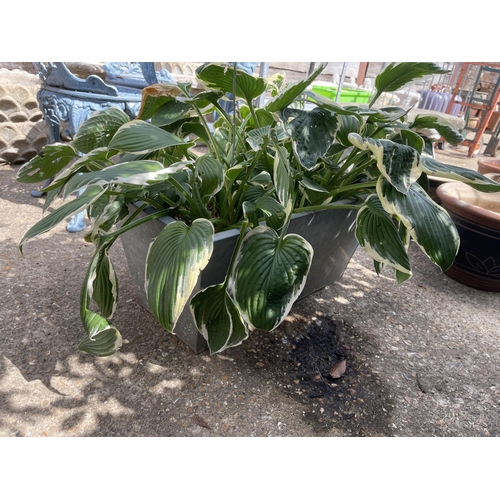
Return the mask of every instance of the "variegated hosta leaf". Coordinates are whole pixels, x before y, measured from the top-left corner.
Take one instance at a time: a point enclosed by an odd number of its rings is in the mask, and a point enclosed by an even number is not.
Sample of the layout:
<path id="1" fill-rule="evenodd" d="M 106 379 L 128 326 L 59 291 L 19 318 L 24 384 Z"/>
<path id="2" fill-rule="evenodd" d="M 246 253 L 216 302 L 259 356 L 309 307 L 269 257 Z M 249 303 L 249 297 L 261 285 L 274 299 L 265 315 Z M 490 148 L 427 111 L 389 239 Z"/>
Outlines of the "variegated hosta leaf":
<path id="1" fill-rule="evenodd" d="M 171 124 L 179 120 L 185 116 L 190 111 L 191 107 L 190 105 L 176 100 L 170 100 L 158 108 L 154 114 L 151 119 L 151 123 L 156 126 L 161 127 Z"/>
<path id="2" fill-rule="evenodd" d="M 146 86 L 141 92 L 142 96 L 141 108 L 138 115 L 138 119 L 147 120 L 154 116 L 155 112 L 163 105 L 182 93 L 180 86 L 162 83 Z"/>
<path id="3" fill-rule="evenodd" d="M 437 64 L 430 62 L 400 62 L 398 63 L 391 63 L 375 78 L 375 92 L 370 102 L 370 106 L 374 104 L 380 95 L 384 92 L 393 92 L 398 90 L 415 79 L 420 78 L 426 75 L 437 74 L 444 74 L 449 72 L 440 68 Z"/>
<path id="4" fill-rule="evenodd" d="M 478 191 L 487 192 L 500 192 L 500 184 L 486 177 L 474 170 L 464 168 L 438 162 L 435 159 L 423 157 L 422 160 L 422 166 L 424 171 L 428 174 L 442 178 L 460 181 L 470 185 Z"/>
<path id="5" fill-rule="evenodd" d="M 402 193 L 407 193 L 410 187 L 420 176 L 422 172 L 421 158 L 419 153 L 414 148 L 402 144 L 398 144 L 388 140 L 376 140 L 369 138 L 364 138 L 357 134 L 351 133 L 348 137 L 352 144 L 361 149 L 371 151 L 373 157 L 377 162 L 377 167 L 382 174 L 396 189 Z"/>
<path id="6" fill-rule="evenodd" d="M 104 284 L 101 276 L 96 283 L 96 278 L 99 273 L 96 268 L 100 267 L 100 262 L 107 259 L 107 251 L 114 240 L 110 240 L 95 251 L 88 268 L 84 282 L 82 286 L 80 297 L 80 312 L 81 320 L 85 330 L 85 336 L 79 347 L 80 350 L 96 356 L 108 356 L 114 354 L 122 345 L 122 338 L 120 333 L 117 328 L 112 325 L 102 316 L 90 310 L 90 302 L 96 286 L 101 289 L 97 292 L 98 299 L 106 312 L 112 313 L 115 306 L 113 303 L 117 298 L 117 289 L 108 283 Z M 110 282 L 116 279 L 116 275 L 112 277 L 108 274 Z M 105 272 L 106 263 L 100 272 Z"/>
<path id="7" fill-rule="evenodd" d="M 285 318 L 304 287 L 313 257 L 313 250 L 311 246 L 305 239 L 298 235 L 289 234 L 281 238 L 273 229 L 260 226 L 250 231 L 245 237 L 237 255 L 232 275 L 230 281 L 230 292 L 241 312 L 244 320 L 257 328 L 269 331 L 278 326 Z"/>
<path id="8" fill-rule="evenodd" d="M 193 96 L 187 97 L 179 96 L 178 99 L 182 102 L 195 105 L 199 109 L 203 109 L 204 113 L 205 112 L 211 109 L 218 101 L 223 95 L 223 92 L 208 91 L 204 91 Z"/>
<path id="9" fill-rule="evenodd" d="M 303 193 L 309 201 L 311 205 L 321 205 L 328 204 L 332 199 L 331 195 L 325 198 L 325 194 L 329 191 L 323 186 L 304 176 L 299 181 L 299 185 L 303 188 Z"/>
<path id="10" fill-rule="evenodd" d="M 260 185 L 251 185 L 245 192 L 244 197 L 244 201 L 248 201 L 252 203 L 253 204 L 261 197 L 266 195 L 266 191 L 264 187 Z"/>
<path id="11" fill-rule="evenodd" d="M 57 143 L 44 146 L 41 155 L 35 157 L 18 169 L 16 180 L 22 183 L 38 183 L 50 179 L 62 170 L 73 160 L 78 157 L 78 154 L 70 144 L 59 144 Z"/>
<path id="12" fill-rule="evenodd" d="M 103 248 L 99 254 L 99 258 L 90 277 L 92 293 L 92 297 L 95 301 L 104 317 L 111 318 L 115 311 L 118 298 L 118 283 L 117 278 L 113 264 L 108 255 L 108 248 Z"/>
<path id="13" fill-rule="evenodd" d="M 273 126 L 276 122 L 274 115 L 268 111 L 262 108 L 256 108 L 254 111 L 257 117 L 258 123 L 255 122 L 254 117 L 251 113 L 249 107 L 243 104 L 240 108 L 240 113 L 243 118 L 246 119 L 248 118 L 247 126 L 247 130 L 254 128 L 260 128 L 268 126 Z"/>
<path id="14" fill-rule="evenodd" d="M 362 207 L 358 211 L 356 223 L 356 237 L 359 243 L 364 249 L 374 260 L 392 267 L 411 276 L 411 268 L 409 259 L 404 244 L 396 227 L 392 219 L 383 208 L 382 204 L 377 196 L 373 194 L 366 199 Z"/>
<path id="15" fill-rule="evenodd" d="M 202 124 L 198 122 L 192 121 L 186 121 L 180 126 L 178 133 L 181 136 L 187 136 L 192 134 L 199 138 L 203 142 L 206 144 L 210 144 L 210 135 Z"/>
<path id="16" fill-rule="evenodd" d="M 272 179 L 270 175 L 267 171 L 264 171 L 260 172 L 249 180 L 250 185 L 256 185 L 270 187 L 272 183 Z"/>
<path id="17" fill-rule="evenodd" d="M 78 349 L 92 355 L 101 357 L 113 355 L 122 345 L 122 336 L 116 327 L 112 325 L 105 319 L 98 314 L 86 309 L 81 312 L 82 322 L 86 331 L 86 335 L 78 347 Z"/>
<path id="18" fill-rule="evenodd" d="M 108 148 L 115 149 L 124 152 L 139 154 L 145 154 L 162 149 L 187 144 L 174 135 L 156 126 L 141 120 L 133 120 L 120 127 L 110 142 Z"/>
<path id="19" fill-rule="evenodd" d="M 85 190 L 80 196 L 58 208 L 43 218 L 28 230 L 21 240 L 20 245 L 21 252 L 24 243 L 29 240 L 50 230 L 64 220 L 84 210 L 106 192 L 103 188 L 98 186 L 94 186 Z"/>
<path id="20" fill-rule="evenodd" d="M 394 123 L 399 121 L 408 114 L 408 110 L 406 109 L 394 106 L 386 106 L 388 107 L 378 108 L 374 110 L 370 108 L 370 112 L 365 114 L 369 115 L 368 116 L 368 121 L 372 123 L 386 123 L 390 125 Z M 360 114 L 364 114 L 366 113 L 360 110 Z"/>
<path id="21" fill-rule="evenodd" d="M 390 214 L 396 215 L 408 229 L 411 236 L 431 260 L 445 272 L 452 264 L 459 249 L 459 236 L 455 226 L 447 211 L 432 200 L 418 183 L 413 183 L 406 196 L 399 192 L 384 179 L 380 178 L 377 184 L 377 193 L 385 210 Z"/>
<path id="22" fill-rule="evenodd" d="M 50 195 L 53 191 L 59 192 L 63 186 L 68 180 L 69 178 L 75 176 L 80 170 L 89 171 L 99 171 L 113 163 L 108 159 L 109 151 L 107 148 L 99 148 L 86 155 L 77 159 L 69 166 L 56 175 L 48 186 L 43 189 Z"/>
<path id="23" fill-rule="evenodd" d="M 167 225 L 149 247 L 146 263 L 146 289 L 149 307 L 158 320 L 168 331 L 173 332 L 175 325 L 187 302 L 197 282 L 200 273 L 206 266 L 212 254 L 213 246 L 214 227 L 211 222 L 205 219 L 196 219 L 190 228 L 182 221 L 176 221 Z"/>
<path id="24" fill-rule="evenodd" d="M 71 144 L 76 150 L 86 154 L 95 149 L 107 146 L 119 128 L 130 120 L 127 114 L 119 108 L 111 107 L 94 114 L 87 120 L 81 124 Z"/>
<path id="25" fill-rule="evenodd" d="M 268 137 L 271 127 L 268 125 L 263 127 L 251 130 L 248 131 L 246 139 L 249 144 L 254 151 L 258 151 L 264 143 L 264 139 Z"/>
<path id="26" fill-rule="evenodd" d="M 255 207 L 263 212 L 265 216 L 267 225 L 277 231 L 279 231 L 284 224 L 286 219 L 286 213 L 285 209 L 276 199 L 269 196 L 263 196 L 255 201 Z"/>
<path id="27" fill-rule="evenodd" d="M 306 91 L 307 87 L 313 83 L 319 75 L 326 67 L 328 63 L 321 63 L 315 71 L 305 79 L 295 83 L 283 86 L 279 94 L 268 102 L 265 106 L 265 109 L 270 112 L 277 112 L 283 110 L 288 106 L 302 93 Z"/>
<path id="28" fill-rule="evenodd" d="M 89 207 L 89 217 L 92 221 L 91 232 L 86 235 L 86 241 L 93 242 L 97 240 L 101 235 L 109 231 L 124 215 L 128 214 L 128 208 L 124 201 L 124 197 L 110 196 L 103 196 Z"/>
<path id="29" fill-rule="evenodd" d="M 413 148 L 421 154 L 423 153 L 425 145 L 424 138 L 415 132 L 414 131 L 402 128 L 398 130 L 398 134 L 392 137 L 393 142 L 404 144 Z"/>
<path id="30" fill-rule="evenodd" d="M 276 146 L 276 153 L 274 161 L 273 172 L 274 173 L 273 178 L 277 196 L 281 204 L 285 207 L 287 215 L 290 215 L 293 208 L 293 183 L 292 183 L 290 167 L 286 149 L 280 146 Z"/>
<path id="31" fill-rule="evenodd" d="M 404 244 L 405 250 L 408 251 L 409 245 L 411 240 L 411 236 L 409 231 L 407 227 L 403 223 L 399 222 L 398 227 L 398 231 Z M 396 280 L 398 285 L 406 281 L 411 278 L 411 273 L 409 274 L 396 269 L 395 274 Z"/>
<path id="32" fill-rule="evenodd" d="M 414 122 L 410 125 L 412 129 L 433 129 L 437 130 L 444 140 L 453 145 L 460 144 L 464 139 L 461 133 L 446 120 L 437 116 L 416 115 Z"/>
<path id="33" fill-rule="evenodd" d="M 341 119 L 340 127 L 336 134 L 336 140 L 346 147 L 350 147 L 351 143 L 348 138 L 349 133 L 359 133 L 360 129 L 362 125 L 362 121 L 360 117 L 356 115 L 339 115 Z"/>
<path id="34" fill-rule="evenodd" d="M 315 103 L 319 107 L 323 109 L 328 110 L 340 115 L 376 114 L 378 112 L 376 110 L 372 110 L 365 105 L 347 105 L 344 103 L 336 102 L 330 99 L 325 96 L 315 93 L 309 90 L 305 90 L 303 94 L 311 98 Z"/>
<path id="35" fill-rule="evenodd" d="M 65 187 L 65 195 L 66 197 L 84 187 L 94 185 L 120 184 L 137 185 L 142 186 L 158 177 L 158 173 L 170 169 L 164 169 L 163 165 L 159 162 L 151 160 L 137 160 L 110 166 L 102 170 L 95 172 L 89 172 L 75 176 L 68 181 Z"/>
<path id="36" fill-rule="evenodd" d="M 224 167 L 220 161 L 207 154 L 198 158 L 196 162 L 196 170 L 201 181 L 199 188 L 200 194 L 203 200 L 205 201 L 213 196 L 221 190 L 224 184 Z"/>
<path id="37" fill-rule="evenodd" d="M 244 214 L 244 218 L 249 222 L 250 227 L 257 227 L 259 224 L 259 217 L 257 213 L 257 210 L 253 202 L 248 201 L 244 201 L 242 204 L 242 209 Z"/>
<path id="38" fill-rule="evenodd" d="M 234 302 L 227 292 L 226 287 L 222 284 L 218 284 L 207 288 L 197 293 L 191 301 L 190 307 L 196 326 L 200 332 L 207 341 L 211 355 L 240 344 L 248 337 L 248 329 L 242 318 L 240 313 Z"/>
<path id="39" fill-rule="evenodd" d="M 226 93 L 231 93 L 235 90 L 236 97 L 244 98 L 247 103 L 264 93 L 266 86 L 265 81 L 261 78 L 255 77 L 240 69 L 236 69 L 235 88 L 233 90 L 233 81 L 235 70 L 231 64 L 208 63 L 196 69 L 196 76 L 209 87 L 215 89 L 220 90 Z"/>
<path id="40" fill-rule="evenodd" d="M 302 166 L 310 170 L 315 167 L 318 160 L 326 153 L 328 149 L 334 142 L 336 133 L 342 121 L 338 115 L 333 115 L 328 111 L 317 108 L 312 109 L 311 111 L 287 108 L 282 113 L 285 128 L 292 138 L 294 150 Z"/>

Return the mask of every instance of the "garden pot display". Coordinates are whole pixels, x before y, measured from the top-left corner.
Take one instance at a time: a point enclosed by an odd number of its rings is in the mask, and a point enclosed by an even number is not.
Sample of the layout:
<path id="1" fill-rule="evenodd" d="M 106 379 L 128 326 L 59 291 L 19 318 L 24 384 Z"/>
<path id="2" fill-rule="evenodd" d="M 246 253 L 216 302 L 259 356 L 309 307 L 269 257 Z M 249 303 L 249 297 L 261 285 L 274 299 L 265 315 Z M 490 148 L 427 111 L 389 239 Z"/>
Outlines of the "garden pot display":
<path id="1" fill-rule="evenodd" d="M 479 192 L 467 185 L 459 182 L 441 184 L 437 189 L 437 194 L 441 200 L 443 206 L 448 212 L 456 225 L 460 238 L 460 248 L 453 264 L 446 272 L 448 276 L 466 285 L 482 290 L 494 292 L 500 292 L 500 193 L 485 193 Z M 499 176 L 493 180 L 498 181 Z"/>
<path id="2" fill-rule="evenodd" d="M 324 287 L 341 277 L 358 245 L 355 235 L 356 210 L 333 209 L 297 214 L 292 218 L 288 232 L 302 235 L 314 248 L 314 256 L 305 287 L 300 296 L 300 299 Z M 145 223 L 122 235 L 121 239 L 139 303 L 149 310 L 144 286 L 146 258 L 149 246 L 152 241 L 167 224 L 173 221 L 169 216 Z M 206 287 L 223 281 L 239 234 L 239 230 L 227 230 L 215 235 L 213 254 L 206 268 L 202 271 L 192 295 Z M 198 353 L 208 348 L 206 341 L 196 328 L 188 306 L 186 307 L 175 326 L 175 334 L 194 351 Z"/>
<path id="3" fill-rule="evenodd" d="M 478 161 L 478 172 L 482 174 L 500 174 L 500 160 L 496 159 L 486 158 L 479 158 Z"/>

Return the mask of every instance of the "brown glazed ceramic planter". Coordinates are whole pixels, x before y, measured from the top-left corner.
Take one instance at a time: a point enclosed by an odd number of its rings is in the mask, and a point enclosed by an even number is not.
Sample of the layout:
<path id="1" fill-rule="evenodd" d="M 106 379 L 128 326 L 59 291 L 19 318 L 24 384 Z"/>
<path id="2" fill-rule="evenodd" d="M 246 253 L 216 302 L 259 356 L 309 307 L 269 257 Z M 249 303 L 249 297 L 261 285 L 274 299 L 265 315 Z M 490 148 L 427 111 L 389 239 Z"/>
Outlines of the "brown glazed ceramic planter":
<path id="1" fill-rule="evenodd" d="M 457 228 L 460 238 L 460 248 L 453 265 L 446 271 L 447 275 L 459 282 L 478 289 L 494 292 L 500 292 L 500 193 L 482 193 L 465 184 L 458 182 L 453 182 L 440 185 L 437 189 L 437 194 L 441 201 L 443 206 L 449 213 Z"/>
<path id="2" fill-rule="evenodd" d="M 500 174 L 500 159 L 484 158 L 480 158 L 478 161 L 478 172 L 482 174 Z"/>

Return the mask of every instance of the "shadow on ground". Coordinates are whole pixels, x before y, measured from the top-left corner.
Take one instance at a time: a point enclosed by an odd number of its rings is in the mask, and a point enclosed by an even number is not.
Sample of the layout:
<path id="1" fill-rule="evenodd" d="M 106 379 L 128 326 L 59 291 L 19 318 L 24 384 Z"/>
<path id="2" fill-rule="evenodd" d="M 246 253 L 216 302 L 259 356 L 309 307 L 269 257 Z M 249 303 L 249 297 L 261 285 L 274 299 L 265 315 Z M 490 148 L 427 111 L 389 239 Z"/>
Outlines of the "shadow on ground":
<path id="1" fill-rule="evenodd" d="M 497 295 L 468 288 L 447 279 L 414 247 L 415 276 L 398 288 L 389 274 L 376 277 L 370 258 L 357 250 L 342 280 L 298 302 L 285 322 L 271 334 L 255 331 L 245 343 L 220 355 L 194 354 L 174 336 L 163 331 L 149 313 L 137 304 L 121 244 L 116 244 L 111 253 L 120 282 L 120 303 L 113 320 L 125 339 L 124 347 L 113 357 L 95 358 L 76 350 L 83 335 L 78 308 L 79 290 L 92 249 L 79 234 L 66 233 L 64 224 L 26 244 L 22 257 L 17 247 L 24 233 L 41 217 L 42 202 L 29 196 L 30 187 L 15 184 L 15 167 L 0 166 L 2 185 L 0 192 L 0 264 L 2 295 L 0 314 L 0 436 L 459 436 L 500 436 L 498 401 L 500 392 L 498 326 L 500 319 Z M 332 378 L 329 371 L 345 359 L 347 371 L 339 378 Z"/>

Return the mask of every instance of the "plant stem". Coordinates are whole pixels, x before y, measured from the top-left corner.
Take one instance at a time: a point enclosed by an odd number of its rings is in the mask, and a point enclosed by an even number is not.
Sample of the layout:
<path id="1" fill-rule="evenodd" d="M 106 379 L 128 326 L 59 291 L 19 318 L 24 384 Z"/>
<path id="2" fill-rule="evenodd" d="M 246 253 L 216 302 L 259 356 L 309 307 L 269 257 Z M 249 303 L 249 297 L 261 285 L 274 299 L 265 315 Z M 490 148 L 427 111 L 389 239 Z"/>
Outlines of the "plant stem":
<path id="1" fill-rule="evenodd" d="M 110 190 L 105 190 L 107 191 L 103 194 L 106 195 L 114 195 L 123 196 L 127 198 L 131 198 L 135 200 L 139 200 L 151 205 L 152 206 L 158 210 L 163 210 L 164 208 L 162 205 L 156 202 L 150 198 L 140 196 L 136 194 L 123 193 L 123 192 L 116 191 Z"/>
<path id="2" fill-rule="evenodd" d="M 243 202 L 243 198 L 244 190 L 247 186 L 247 183 L 254 170 L 258 160 L 263 150 L 259 150 L 249 168 L 248 168 L 244 178 L 241 183 L 236 193 L 231 199 L 227 213 L 227 218 L 231 224 L 231 216 L 233 213 L 238 214 L 241 208 Z M 236 210 L 234 210 L 234 206 L 237 201 L 238 205 Z"/>
<path id="3" fill-rule="evenodd" d="M 232 254 L 231 259 L 226 275 L 223 285 L 224 290 L 226 290 L 228 286 L 229 282 L 229 278 L 231 275 L 236 259 L 238 253 L 241 246 L 243 240 L 245 236 L 248 225 L 248 221 L 244 220 L 242 223 L 239 236 Z"/>
<path id="4" fill-rule="evenodd" d="M 339 209 L 352 209 L 359 210 L 364 205 L 346 204 L 330 204 L 326 205 L 321 205 L 311 206 L 300 208 L 295 209 L 292 213 L 302 213 L 314 211 L 328 210 Z"/>
<path id="5" fill-rule="evenodd" d="M 195 217 L 198 215 L 203 218 L 207 218 L 207 219 L 211 217 L 211 215 L 207 208 L 201 203 L 197 203 L 187 191 L 183 187 L 176 179 L 171 176 L 167 180 L 179 190 L 186 199 L 190 207 L 191 211 Z"/>
<path id="6" fill-rule="evenodd" d="M 142 206 L 129 216 L 129 217 L 122 225 L 121 227 L 112 233 L 108 233 L 104 238 L 115 239 L 122 234 L 151 220 L 157 219 L 169 214 L 170 209 L 165 209 L 155 212 L 144 217 L 134 222 L 131 222 L 134 218 L 142 212 Z"/>

